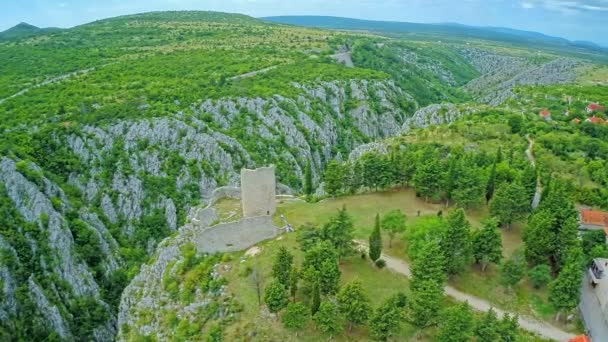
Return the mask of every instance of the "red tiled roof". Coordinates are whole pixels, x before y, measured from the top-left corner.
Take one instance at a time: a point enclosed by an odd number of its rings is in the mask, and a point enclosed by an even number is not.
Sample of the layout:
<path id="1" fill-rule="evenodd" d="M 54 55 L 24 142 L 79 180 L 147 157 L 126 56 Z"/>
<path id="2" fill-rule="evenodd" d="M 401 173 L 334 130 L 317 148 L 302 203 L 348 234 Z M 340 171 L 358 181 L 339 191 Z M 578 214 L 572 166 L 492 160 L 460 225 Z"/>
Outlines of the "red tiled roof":
<path id="1" fill-rule="evenodd" d="M 540 114 L 541 116 L 546 117 L 551 115 L 551 112 L 548 110 L 546 109 L 540 112 Z"/>
<path id="2" fill-rule="evenodd" d="M 599 117 L 593 116 L 589 118 L 588 117 L 587 121 L 597 124 L 601 124 L 606 122 L 605 120 Z"/>
<path id="3" fill-rule="evenodd" d="M 590 105 L 589 103 L 588 109 L 592 111 L 603 111 L 607 108 L 605 106 L 597 104 L 598 103 L 591 103 Z"/>
<path id="4" fill-rule="evenodd" d="M 581 335 L 576 337 L 575 337 L 569 340 L 569 342 L 592 342 L 590 338 L 586 335 Z"/>
<path id="5" fill-rule="evenodd" d="M 576 123 L 580 123 L 582 121 L 578 118 L 574 118 L 576 119 L 571 120 Z"/>
<path id="6" fill-rule="evenodd" d="M 596 225 L 601 226 L 608 227 L 608 212 L 598 211 L 593 210 L 589 209 L 581 209 L 581 220 L 583 224 Z"/>

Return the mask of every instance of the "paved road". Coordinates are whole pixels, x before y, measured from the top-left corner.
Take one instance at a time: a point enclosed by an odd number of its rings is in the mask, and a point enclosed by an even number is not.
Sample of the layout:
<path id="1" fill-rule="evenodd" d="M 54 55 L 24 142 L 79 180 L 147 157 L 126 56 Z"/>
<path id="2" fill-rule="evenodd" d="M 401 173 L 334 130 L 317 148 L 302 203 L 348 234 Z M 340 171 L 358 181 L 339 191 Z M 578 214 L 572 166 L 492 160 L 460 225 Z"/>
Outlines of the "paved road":
<path id="1" fill-rule="evenodd" d="M 565 342 L 576 336 L 549 324 L 527 316 L 519 315 L 519 324 L 521 328 L 536 334 L 542 337 L 556 341 Z M 497 308 L 487 301 L 471 295 L 462 292 L 450 286 L 446 286 L 444 289 L 447 295 L 459 301 L 466 301 L 474 309 L 478 311 L 487 311 L 492 307 L 499 317 L 503 317 L 506 312 L 511 315 L 515 315 L 515 313 L 505 311 Z M 400 259 L 383 254 L 382 257 L 386 262 L 386 267 L 393 271 L 404 275 L 407 277 L 411 277 L 410 267 L 408 263 Z M 366 249 L 368 248 L 365 243 L 361 241 L 356 241 L 357 244 Z"/>
<path id="2" fill-rule="evenodd" d="M 591 286 L 587 275 L 584 277 L 581 292 L 580 309 L 586 326 L 593 341 L 604 341 L 608 340 L 608 324 L 604 318 L 599 302 Z"/>

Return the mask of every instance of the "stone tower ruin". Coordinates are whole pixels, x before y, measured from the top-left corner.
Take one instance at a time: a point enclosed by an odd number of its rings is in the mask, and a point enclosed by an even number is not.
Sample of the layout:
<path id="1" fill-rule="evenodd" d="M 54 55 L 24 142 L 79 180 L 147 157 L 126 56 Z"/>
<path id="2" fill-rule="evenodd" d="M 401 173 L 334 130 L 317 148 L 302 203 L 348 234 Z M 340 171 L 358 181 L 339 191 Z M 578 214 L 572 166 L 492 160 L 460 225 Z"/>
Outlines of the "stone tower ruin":
<path id="1" fill-rule="evenodd" d="M 244 217 L 250 217 L 274 215 L 276 208 L 276 190 L 275 167 L 269 166 L 254 170 L 244 169 L 241 170 L 241 197 L 242 209 Z"/>

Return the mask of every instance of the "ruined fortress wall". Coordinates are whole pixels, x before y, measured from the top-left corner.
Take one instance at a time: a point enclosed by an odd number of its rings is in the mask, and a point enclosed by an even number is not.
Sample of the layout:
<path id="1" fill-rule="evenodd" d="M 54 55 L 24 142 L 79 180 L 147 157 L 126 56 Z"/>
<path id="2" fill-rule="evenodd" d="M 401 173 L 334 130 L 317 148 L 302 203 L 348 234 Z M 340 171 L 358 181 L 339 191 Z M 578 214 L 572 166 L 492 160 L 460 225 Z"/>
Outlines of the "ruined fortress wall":
<path id="1" fill-rule="evenodd" d="M 276 187 L 275 170 L 274 166 L 260 168 L 255 170 L 241 169 L 241 197 L 243 213 L 244 217 L 252 217 L 268 215 L 273 216 L 276 210 Z"/>
<path id="2" fill-rule="evenodd" d="M 259 216 L 255 217 L 244 218 L 238 221 L 220 224 L 205 229 L 193 238 L 195 244 L 200 253 L 233 252 L 243 250 L 265 240 L 274 238 L 279 234 L 279 230 L 275 225 L 270 216 Z"/>

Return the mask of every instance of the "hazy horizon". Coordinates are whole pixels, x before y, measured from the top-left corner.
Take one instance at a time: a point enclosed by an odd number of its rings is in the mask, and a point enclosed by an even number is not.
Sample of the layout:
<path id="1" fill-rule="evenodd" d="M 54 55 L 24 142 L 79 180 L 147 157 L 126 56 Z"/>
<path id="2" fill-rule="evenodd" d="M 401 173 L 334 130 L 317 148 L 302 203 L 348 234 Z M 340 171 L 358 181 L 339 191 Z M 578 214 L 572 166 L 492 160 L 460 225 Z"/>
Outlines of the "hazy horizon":
<path id="1" fill-rule="evenodd" d="M 54 27 L 67 28 L 110 17 L 154 11 L 187 10 L 206 10 L 246 14 L 255 17 L 305 15 L 334 16 L 368 20 L 422 23 L 456 23 L 470 26 L 487 27 L 501 27 L 536 32 L 568 39 L 589 41 L 608 47 L 608 28 L 603 19 L 608 11 L 608 0 L 567 1 L 563 0 L 531 0 L 519 1 L 497 0 L 468 0 L 458 3 L 447 0 L 424 1 L 420 0 L 390 0 L 379 3 L 369 0 L 341 0 L 331 1 L 313 0 L 303 3 L 295 1 L 263 0 L 212 0 L 206 1 L 184 0 L 134 0 L 127 2 L 116 0 L 101 1 L 85 0 L 58 0 L 54 1 L 25 0 L 2 6 L 4 10 L 0 14 L 0 32 L 23 22 L 40 27 Z"/>

